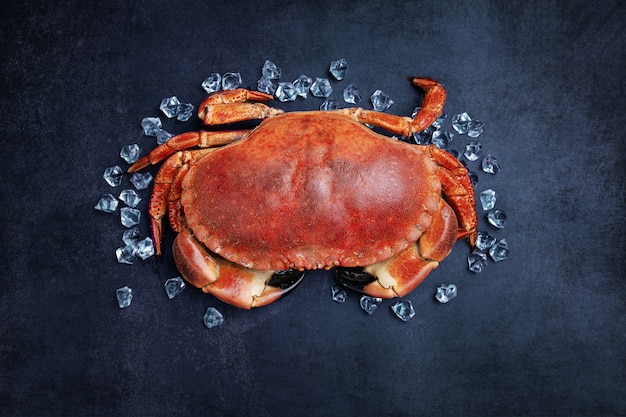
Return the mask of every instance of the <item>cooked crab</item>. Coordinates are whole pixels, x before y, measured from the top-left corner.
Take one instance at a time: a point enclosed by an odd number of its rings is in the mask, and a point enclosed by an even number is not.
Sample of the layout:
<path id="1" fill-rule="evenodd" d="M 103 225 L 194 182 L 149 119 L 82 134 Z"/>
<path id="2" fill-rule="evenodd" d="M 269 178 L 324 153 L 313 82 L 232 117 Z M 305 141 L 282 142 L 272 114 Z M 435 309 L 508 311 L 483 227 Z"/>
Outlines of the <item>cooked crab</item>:
<path id="1" fill-rule="evenodd" d="M 348 287 L 376 297 L 390 298 L 409 294 L 449 254 L 458 239 L 466 238 L 474 245 L 477 223 L 474 191 L 465 167 L 449 153 L 434 146 L 413 145 L 379 134 L 365 124 L 407 137 L 428 127 L 441 113 L 445 100 L 445 90 L 438 82 L 427 78 L 411 78 L 412 83 L 425 91 L 422 107 L 414 119 L 359 108 L 285 113 L 260 102 L 273 99 L 271 95 L 242 89 L 214 93 L 199 107 L 199 116 L 206 125 L 213 126 L 258 119 L 263 120 L 252 130 L 221 130 L 182 133 L 156 148 L 128 169 L 133 172 L 166 160 L 156 176 L 149 206 L 153 238 L 159 254 L 162 237 L 162 221 L 167 213 L 171 227 L 177 234 L 173 247 L 173 255 L 180 273 L 191 284 L 234 306 L 248 308 L 266 305 L 276 300 L 299 283 L 307 269 L 336 268 L 338 281 Z"/>

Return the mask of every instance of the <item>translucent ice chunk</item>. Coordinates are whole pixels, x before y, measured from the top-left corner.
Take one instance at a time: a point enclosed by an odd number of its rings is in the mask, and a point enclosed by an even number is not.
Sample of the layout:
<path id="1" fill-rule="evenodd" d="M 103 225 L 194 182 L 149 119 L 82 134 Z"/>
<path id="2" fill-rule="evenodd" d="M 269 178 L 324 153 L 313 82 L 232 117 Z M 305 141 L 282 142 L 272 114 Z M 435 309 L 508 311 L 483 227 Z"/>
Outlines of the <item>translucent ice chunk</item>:
<path id="1" fill-rule="evenodd" d="M 135 247 L 140 237 L 140 233 L 138 228 L 134 226 L 125 230 L 123 233 L 122 241 L 127 245 L 125 246 L 130 246 L 133 250 L 134 252 L 134 247 Z"/>
<path id="2" fill-rule="evenodd" d="M 306 98 L 313 82 L 311 78 L 305 75 L 302 75 L 295 80 L 294 80 L 293 84 L 296 90 L 296 94 L 301 97 Z"/>
<path id="3" fill-rule="evenodd" d="M 492 236 L 492 235 L 485 231 L 478 231 L 475 245 L 476 249 L 481 250 L 485 250 L 489 248 L 496 242 L 496 238 Z"/>
<path id="4" fill-rule="evenodd" d="M 221 88 L 221 75 L 218 73 L 212 73 L 203 81 L 201 85 L 204 90 L 209 94 L 219 91 Z"/>
<path id="5" fill-rule="evenodd" d="M 242 85 L 242 81 L 241 74 L 237 73 L 230 72 L 224 74 L 222 78 L 222 90 L 230 90 L 238 88 Z"/>
<path id="6" fill-rule="evenodd" d="M 467 258 L 469 270 L 476 273 L 480 273 L 485 267 L 487 263 L 487 257 L 484 253 L 478 252 L 473 252 Z"/>
<path id="7" fill-rule="evenodd" d="M 193 113 L 194 107 L 191 103 L 184 103 L 179 105 L 179 111 L 176 117 L 178 121 L 184 122 L 188 120 L 192 117 Z"/>
<path id="8" fill-rule="evenodd" d="M 479 179 L 477 174 L 474 172 L 470 170 L 468 170 L 468 175 L 473 186 L 475 186 L 478 182 Z"/>
<path id="9" fill-rule="evenodd" d="M 131 227 L 140 223 L 141 214 L 140 210 L 128 207 L 123 207 L 120 211 L 120 217 L 122 225 L 126 227 Z"/>
<path id="10" fill-rule="evenodd" d="M 274 95 L 276 90 L 276 86 L 273 82 L 273 81 L 264 77 L 262 77 L 258 80 L 257 85 L 257 90 L 264 93 L 272 95 Z"/>
<path id="11" fill-rule="evenodd" d="M 476 120 L 471 120 L 468 125 L 467 135 L 474 138 L 478 137 L 483 131 L 484 123 Z"/>
<path id="12" fill-rule="evenodd" d="M 223 323 L 224 319 L 223 315 L 214 307 L 209 307 L 206 312 L 203 318 L 204 323 L 207 328 L 212 328 L 220 325 Z"/>
<path id="13" fill-rule="evenodd" d="M 332 300 L 338 303 L 343 303 L 345 302 L 347 298 L 347 294 L 345 290 L 341 286 L 337 285 L 333 285 L 331 288 Z"/>
<path id="14" fill-rule="evenodd" d="M 479 196 L 483 210 L 489 210 L 493 209 L 496 203 L 496 193 L 495 191 L 491 189 L 484 190 L 486 191 L 481 192 Z"/>
<path id="15" fill-rule="evenodd" d="M 482 150 L 482 146 L 483 145 L 478 142 L 470 142 L 470 143 L 466 145 L 464 153 L 465 158 L 466 158 L 470 161 L 475 161 L 479 158 L 479 154 L 480 154 Z"/>
<path id="16" fill-rule="evenodd" d="M 434 130 L 432 127 L 429 127 L 420 132 L 416 132 L 412 134 L 413 141 L 417 144 L 421 144 L 425 145 L 430 143 L 431 141 Z"/>
<path id="17" fill-rule="evenodd" d="M 387 110 L 390 106 L 394 104 L 394 102 L 389 95 L 385 93 L 380 90 L 376 90 L 370 97 L 371 102 L 375 111 L 383 111 Z"/>
<path id="18" fill-rule="evenodd" d="M 358 90 L 356 86 L 355 86 L 351 84 L 350 85 L 346 87 L 343 91 L 343 95 L 344 101 L 348 103 L 355 104 L 361 101 L 362 99 Z"/>
<path id="19" fill-rule="evenodd" d="M 458 114 L 454 115 L 452 119 L 452 126 L 455 131 L 460 134 L 466 134 L 469 128 L 469 123 L 471 120 L 470 116 L 465 112 Z"/>
<path id="20" fill-rule="evenodd" d="M 492 225 L 497 228 L 504 228 L 507 216 L 505 212 L 499 208 L 488 213 L 487 216 L 488 222 Z"/>
<path id="21" fill-rule="evenodd" d="M 262 68 L 262 73 L 263 77 L 269 80 L 276 80 L 281 78 L 282 73 L 281 69 L 277 67 L 274 63 L 268 60 L 266 60 Z"/>
<path id="22" fill-rule="evenodd" d="M 494 174 L 498 173 L 501 169 L 496 159 L 493 155 L 490 154 L 484 157 L 482 161 L 482 168 L 484 172 Z"/>
<path id="23" fill-rule="evenodd" d="M 116 295 L 119 307 L 121 308 L 125 308 L 131 305 L 133 295 L 132 293 L 132 289 L 127 286 L 126 286 L 116 290 Z"/>
<path id="24" fill-rule="evenodd" d="M 182 278 L 180 276 L 178 277 L 170 278 L 165 282 L 164 287 L 167 295 L 170 300 L 180 294 L 185 289 L 186 285 Z"/>
<path id="25" fill-rule="evenodd" d="M 106 168 L 103 174 L 103 177 L 108 184 L 112 187 L 116 187 L 120 185 L 122 180 L 123 172 L 120 166 L 115 166 Z"/>
<path id="26" fill-rule="evenodd" d="M 279 82 L 276 90 L 275 95 L 281 102 L 294 101 L 297 97 L 297 90 L 291 82 Z"/>
<path id="27" fill-rule="evenodd" d="M 131 176 L 130 180 L 137 190 L 142 190 L 147 188 L 153 179 L 152 175 L 148 172 L 136 172 Z"/>
<path id="28" fill-rule="evenodd" d="M 505 239 L 502 239 L 499 241 L 490 248 L 489 253 L 492 259 L 497 262 L 507 259 L 509 255 L 509 250 L 508 245 Z"/>
<path id="29" fill-rule="evenodd" d="M 149 236 L 143 239 L 136 242 L 135 248 L 135 252 L 137 256 L 143 260 L 145 260 L 150 257 L 154 255 L 155 251 L 154 245 L 152 240 Z"/>
<path id="30" fill-rule="evenodd" d="M 133 208 L 137 206 L 141 199 L 135 191 L 131 189 L 127 189 L 129 190 L 123 190 L 120 194 L 119 199 L 123 202 L 129 207 Z"/>
<path id="31" fill-rule="evenodd" d="M 101 198 L 94 207 L 97 210 L 102 211 L 106 213 L 114 213 L 117 209 L 119 203 L 117 199 L 111 194 L 107 194 Z"/>
<path id="32" fill-rule="evenodd" d="M 330 111 L 338 109 L 339 105 L 339 104 L 336 99 L 333 98 L 333 97 L 329 97 L 325 99 L 325 100 L 320 106 L 320 110 L 326 111 Z"/>
<path id="33" fill-rule="evenodd" d="M 446 131 L 437 130 L 433 132 L 431 139 L 431 143 L 441 149 L 448 149 L 453 139 L 454 135 L 453 133 Z"/>
<path id="34" fill-rule="evenodd" d="M 394 303 L 391 307 L 392 311 L 395 313 L 397 317 L 404 321 L 408 321 L 415 316 L 415 311 L 412 304 L 409 300 L 401 300 Z"/>
<path id="35" fill-rule="evenodd" d="M 378 307 L 378 305 L 382 303 L 382 298 L 368 296 L 366 295 L 365 295 L 361 297 L 360 301 L 360 305 L 363 310 L 368 314 L 372 314 Z"/>
<path id="36" fill-rule="evenodd" d="M 333 90 L 329 80 L 326 78 L 319 78 L 318 76 L 311 86 L 310 90 L 313 96 L 320 97 L 329 97 Z"/>
<path id="37" fill-rule="evenodd" d="M 160 129 L 156 136 L 158 146 L 166 142 L 171 138 L 174 136 L 174 135 L 166 131 L 167 130 Z"/>
<path id="38" fill-rule="evenodd" d="M 127 245 L 116 249 L 116 257 L 119 263 L 128 264 L 133 264 L 138 258 L 135 252 L 135 247 L 132 245 Z"/>
<path id="39" fill-rule="evenodd" d="M 457 289 L 456 285 L 452 284 L 443 284 L 438 287 L 436 292 L 435 297 L 440 303 L 446 303 L 457 296 Z"/>
<path id="40" fill-rule="evenodd" d="M 157 117 L 147 117 L 142 120 L 141 125 L 143 129 L 146 136 L 156 136 L 158 132 L 162 127 L 162 121 Z"/>
<path id="41" fill-rule="evenodd" d="M 345 76 L 348 66 L 347 61 L 343 58 L 331 62 L 329 70 L 330 74 L 337 80 L 343 80 Z"/>
<path id="42" fill-rule="evenodd" d="M 161 102 L 159 108 L 163 113 L 166 117 L 171 118 L 175 117 L 178 115 L 180 108 L 180 103 L 179 99 L 175 96 L 170 96 L 172 97 L 164 98 Z"/>
<path id="43" fill-rule="evenodd" d="M 120 157 L 126 161 L 127 163 L 131 164 L 135 162 L 139 159 L 139 155 L 140 149 L 137 144 L 127 145 L 122 147 L 120 151 Z"/>

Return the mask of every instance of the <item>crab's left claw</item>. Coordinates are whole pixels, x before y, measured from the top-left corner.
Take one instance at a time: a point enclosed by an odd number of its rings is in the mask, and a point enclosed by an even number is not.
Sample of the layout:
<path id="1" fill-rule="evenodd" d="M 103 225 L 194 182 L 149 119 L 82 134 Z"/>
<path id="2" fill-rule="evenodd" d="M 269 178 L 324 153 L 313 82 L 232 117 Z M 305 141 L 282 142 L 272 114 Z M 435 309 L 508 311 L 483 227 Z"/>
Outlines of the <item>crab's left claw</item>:
<path id="1" fill-rule="evenodd" d="M 304 276 L 304 272 L 295 270 L 281 271 L 264 271 L 247 268 L 229 261 L 207 251 L 205 247 L 196 240 L 187 228 L 184 226 L 174 241 L 173 252 L 178 269 L 187 282 L 196 287 L 201 288 L 203 292 L 208 293 L 225 302 L 236 307 L 246 309 L 263 306 L 272 303 L 297 286 Z"/>
<path id="2" fill-rule="evenodd" d="M 439 264 L 451 251 L 457 239 L 458 231 L 457 217 L 452 209 L 442 198 L 439 204 L 439 209 L 430 226 L 417 242 L 398 254 L 386 260 L 361 268 L 337 268 L 337 280 L 344 286 L 364 293 L 373 297 L 387 298 L 402 297 L 414 290 Z"/>

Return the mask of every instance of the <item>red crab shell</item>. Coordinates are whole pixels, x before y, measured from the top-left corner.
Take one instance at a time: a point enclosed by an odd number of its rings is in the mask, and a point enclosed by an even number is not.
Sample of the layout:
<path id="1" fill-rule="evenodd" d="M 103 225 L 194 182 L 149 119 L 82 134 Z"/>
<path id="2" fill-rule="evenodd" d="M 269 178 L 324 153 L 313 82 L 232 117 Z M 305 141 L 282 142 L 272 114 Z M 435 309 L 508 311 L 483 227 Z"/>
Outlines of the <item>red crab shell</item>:
<path id="1" fill-rule="evenodd" d="M 329 268 L 335 266 L 356 266 L 373 264 L 402 251 L 428 228 L 437 209 L 441 193 L 441 184 L 437 175 L 437 166 L 423 148 L 382 136 L 343 115 L 317 112 L 283 114 L 265 121 L 244 139 L 210 153 L 194 163 L 183 181 L 182 204 L 187 222 L 196 237 L 210 250 L 231 261 L 250 268 L 268 270 Z"/>

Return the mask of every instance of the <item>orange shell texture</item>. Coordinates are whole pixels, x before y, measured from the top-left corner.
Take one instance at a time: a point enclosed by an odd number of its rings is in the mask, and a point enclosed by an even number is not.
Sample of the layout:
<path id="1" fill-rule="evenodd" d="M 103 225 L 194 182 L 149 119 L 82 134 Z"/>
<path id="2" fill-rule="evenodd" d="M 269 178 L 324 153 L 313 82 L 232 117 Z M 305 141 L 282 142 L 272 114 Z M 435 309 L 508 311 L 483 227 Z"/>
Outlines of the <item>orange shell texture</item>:
<path id="1" fill-rule="evenodd" d="M 441 196 L 441 187 L 435 162 L 428 155 L 426 147 L 411 145 L 381 135 L 341 114 L 310 112 L 283 114 L 264 121 L 245 138 L 210 153 L 193 164 L 183 181 L 182 203 L 187 223 L 195 236 L 210 250 L 229 260 L 247 267 L 264 270 L 305 269 L 329 268 L 335 266 L 364 266 L 387 259 L 417 240 L 430 224 Z"/>

